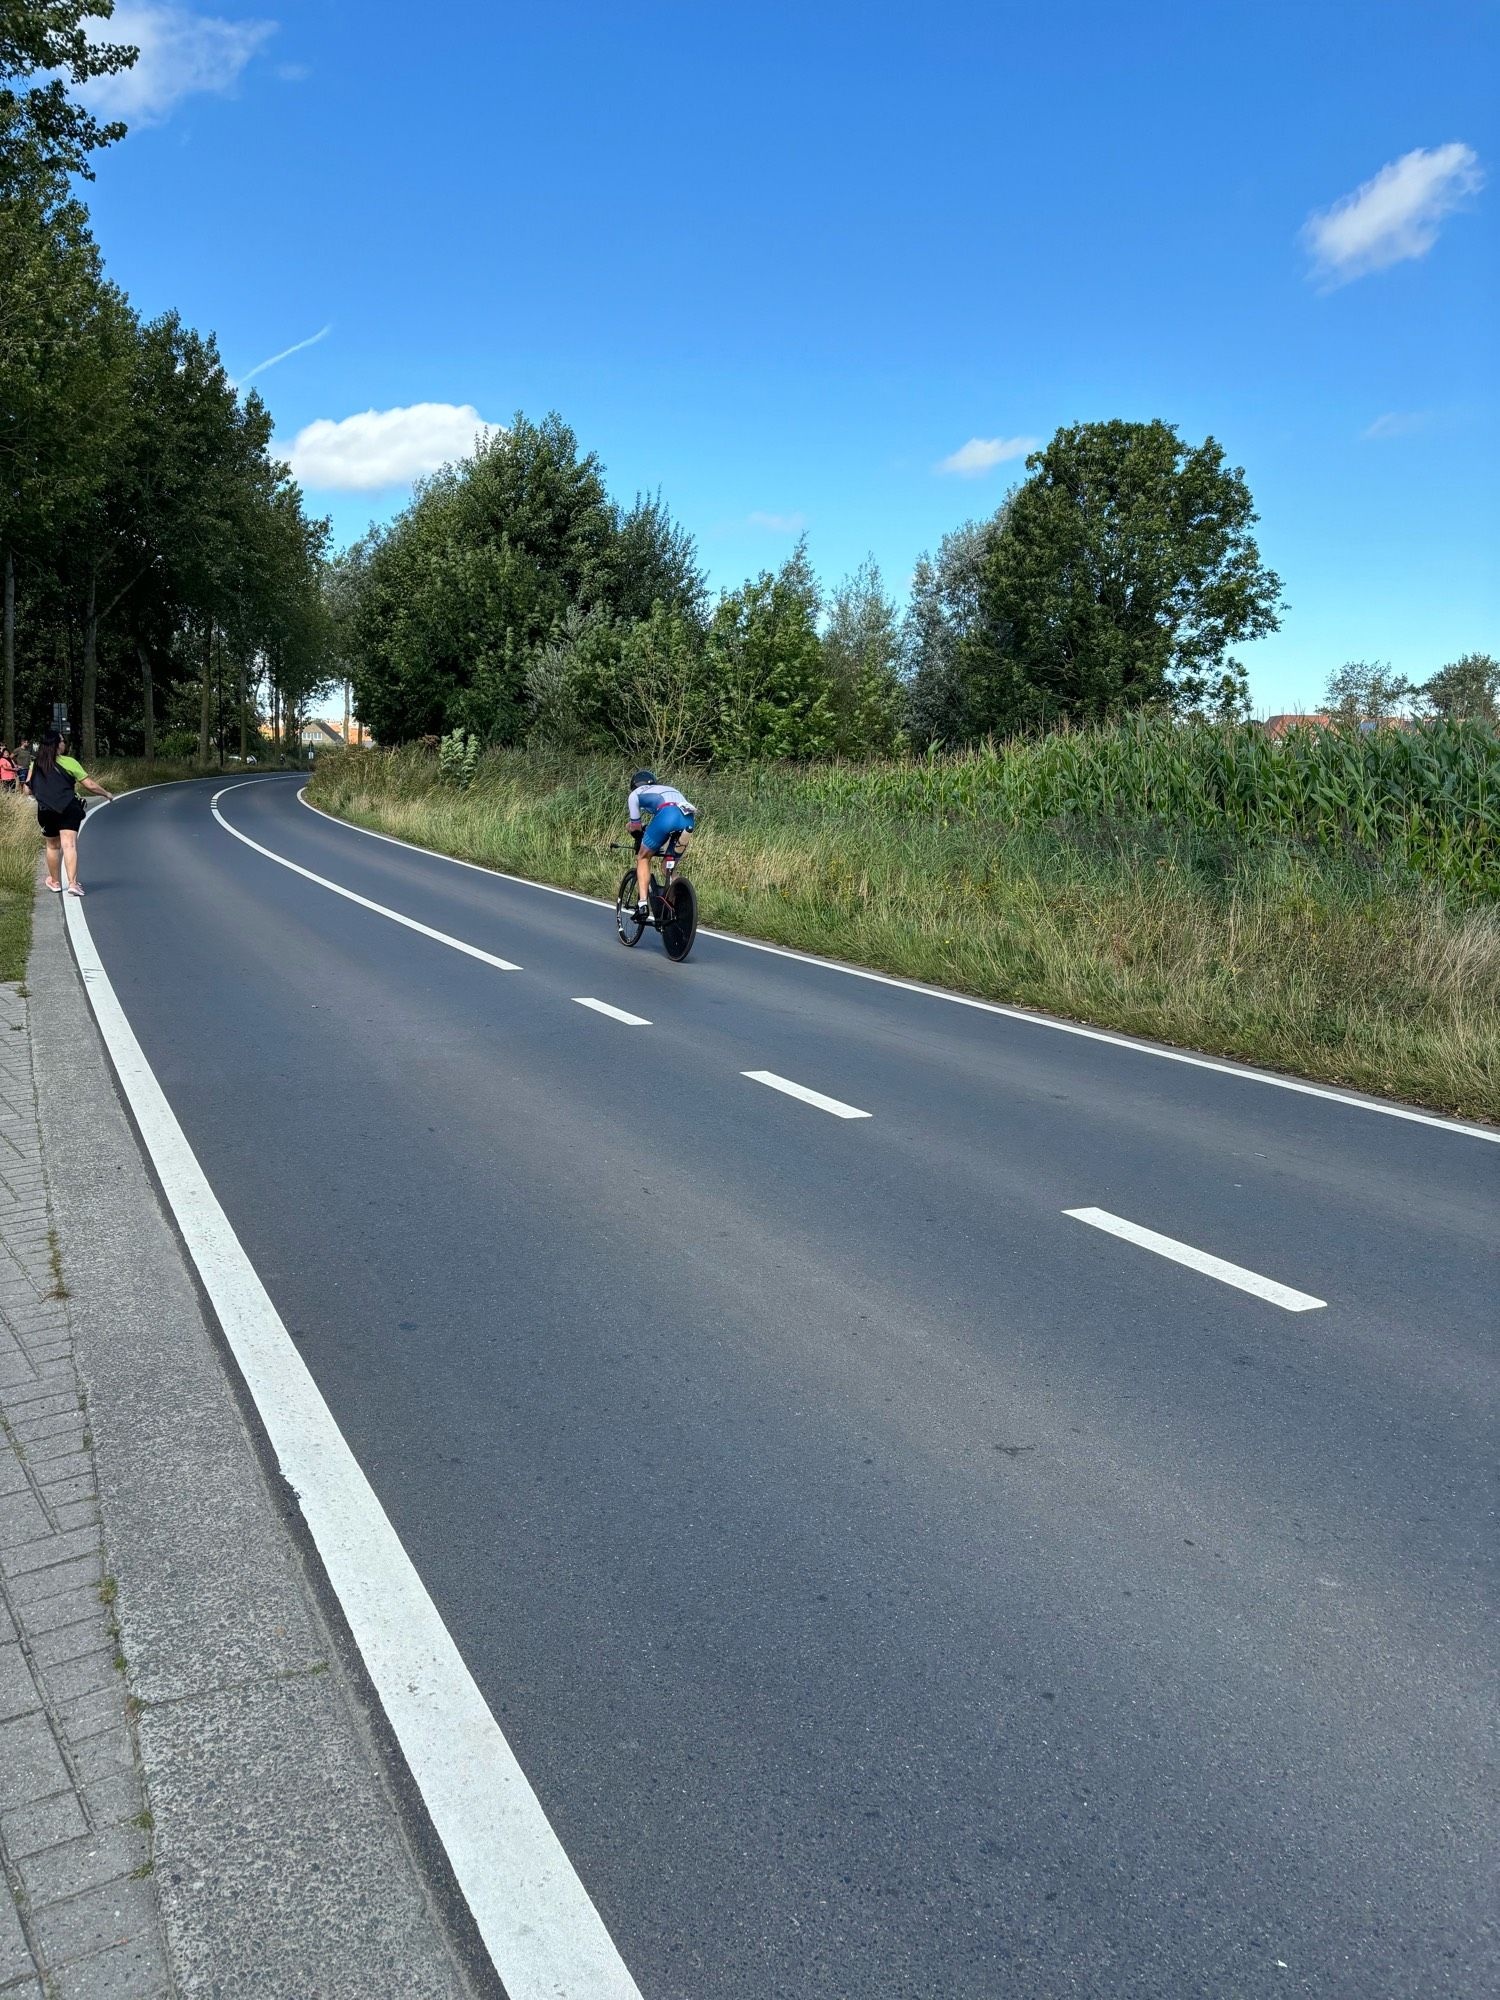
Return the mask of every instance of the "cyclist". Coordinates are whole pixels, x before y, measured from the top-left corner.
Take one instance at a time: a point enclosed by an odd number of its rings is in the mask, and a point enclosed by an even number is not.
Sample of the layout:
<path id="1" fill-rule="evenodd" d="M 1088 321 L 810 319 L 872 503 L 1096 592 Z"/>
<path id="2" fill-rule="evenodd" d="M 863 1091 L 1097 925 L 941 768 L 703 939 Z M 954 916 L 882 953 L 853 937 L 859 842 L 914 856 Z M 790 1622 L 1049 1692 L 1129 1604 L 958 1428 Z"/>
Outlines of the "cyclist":
<path id="1" fill-rule="evenodd" d="M 649 882 L 651 858 L 675 838 L 675 851 L 680 854 L 693 830 L 696 809 L 678 789 L 658 782 L 652 770 L 642 768 L 633 773 L 627 809 L 630 829 L 638 847 L 636 868 L 638 896 L 637 919 L 649 921 Z"/>

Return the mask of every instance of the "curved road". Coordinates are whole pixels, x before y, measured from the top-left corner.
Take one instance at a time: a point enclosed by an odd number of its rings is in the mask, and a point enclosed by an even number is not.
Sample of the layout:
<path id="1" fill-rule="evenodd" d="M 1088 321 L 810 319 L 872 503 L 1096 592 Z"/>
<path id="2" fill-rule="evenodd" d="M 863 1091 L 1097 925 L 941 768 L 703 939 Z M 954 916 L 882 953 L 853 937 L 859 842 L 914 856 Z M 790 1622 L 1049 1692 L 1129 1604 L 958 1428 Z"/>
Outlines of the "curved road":
<path id="1" fill-rule="evenodd" d="M 1051 2000 L 1051 1996 L 1478 1996 L 1496 1983 L 1492 1877 L 1495 1244 L 1500 1148 L 1481 1137 L 1017 1019 L 707 935 L 681 968 L 651 939 L 624 953 L 605 909 L 376 840 L 305 809 L 290 778 L 228 788 L 212 816 L 213 782 L 134 794 L 90 824 L 83 849 L 89 926 L 121 1003 L 208 1177 L 648 2000 Z M 746 1072 L 765 1072 L 867 1117 L 842 1116 Z M 461 953 L 369 903 L 473 947 Z"/>

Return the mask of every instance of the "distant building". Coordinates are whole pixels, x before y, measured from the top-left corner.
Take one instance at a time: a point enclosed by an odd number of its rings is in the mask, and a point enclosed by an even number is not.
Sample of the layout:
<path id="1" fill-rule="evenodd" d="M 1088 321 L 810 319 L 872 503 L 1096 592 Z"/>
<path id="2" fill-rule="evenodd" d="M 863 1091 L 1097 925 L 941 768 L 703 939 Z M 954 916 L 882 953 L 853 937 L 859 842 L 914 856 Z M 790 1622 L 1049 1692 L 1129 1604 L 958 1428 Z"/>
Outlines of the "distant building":
<path id="1" fill-rule="evenodd" d="M 1301 712 L 1278 714 L 1267 718 L 1261 726 L 1266 734 L 1273 739 L 1282 738 L 1292 730 L 1299 727 L 1324 728 L 1331 726 L 1332 718 L 1325 712 L 1300 713 Z"/>

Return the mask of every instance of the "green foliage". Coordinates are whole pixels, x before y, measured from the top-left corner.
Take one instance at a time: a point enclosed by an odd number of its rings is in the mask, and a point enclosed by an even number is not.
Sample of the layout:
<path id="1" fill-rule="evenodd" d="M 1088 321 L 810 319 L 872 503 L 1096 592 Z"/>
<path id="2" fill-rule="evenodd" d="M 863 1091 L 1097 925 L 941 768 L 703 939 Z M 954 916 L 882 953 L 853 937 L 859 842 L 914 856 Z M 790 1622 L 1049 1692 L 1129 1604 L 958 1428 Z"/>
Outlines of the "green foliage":
<path id="1" fill-rule="evenodd" d="M 1500 661 L 1488 654 L 1470 653 L 1438 670 L 1417 692 L 1428 712 L 1450 720 L 1473 720 L 1494 726 L 1500 723 Z"/>
<path id="2" fill-rule="evenodd" d="M 809 564 L 804 540 L 778 573 L 766 572 L 722 599 L 710 624 L 705 650 L 718 704 L 710 748 L 717 761 L 733 764 L 760 758 L 816 759 L 834 754 L 838 731 L 835 695 L 824 666 L 817 628 L 821 596 Z"/>
<path id="3" fill-rule="evenodd" d="M 609 499 L 597 457 L 580 454 L 574 433 L 554 413 L 537 425 L 518 412 L 509 429 L 480 444 L 469 458 L 426 481 L 407 510 L 388 529 L 375 531 L 345 560 L 343 639 L 360 714 L 381 741 L 402 741 L 464 725 L 491 743 L 518 742 L 531 722 L 525 686 L 533 653 L 551 642 L 570 612 L 611 620 L 643 618 L 657 600 L 683 617 L 695 616 L 703 591 L 690 537 L 672 523 L 658 499 L 640 500 L 626 513 Z"/>
<path id="4" fill-rule="evenodd" d="M 460 789 L 466 789 L 473 783 L 480 755 L 480 744 L 477 735 L 458 728 L 442 738 L 439 745 L 437 763 L 438 775 L 443 781 Z"/>
<path id="5" fill-rule="evenodd" d="M 1242 471 L 1228 468 L 1214 439 L 1188 448 L 1167 423 L 1109 422 L 1066 427 L 1026 462 L 1032 475 L 1016 492 L 982 565 L 976 626 L 960 644 L 958 662 L 968 729 L 1014 730 L 1072 722 L 1098 723 L 1134 709 L 1150 708 L 1233 716 L 1245 710 L 1245 676 L 1229 647 L 1277 629 L 1280 580 L 1263 566 L 1250 530 L 1256 517 Z"/>
<path id="6" fill-rule="evenodd" d="M 1409 707 L 1416 690 L 1408 678 L 1393 672 L 1387 664 L 1351 660 L 1330 673 L 1325 690 L 1325 708 L 1334 721 L 1354 728 L 1363 723 L 1384 721 Z"/>
<path id="7" fill-rule="evenodd" d="M 954 745 L 983 734 L 986 726 L 971 703 L 961 658 L 980 632 L 980 585 L 988 561 L 1008 516 L 1009 498 L 993 516 L 961 526 L 944 537 L 935 560 L 925 552 L 918 560 L 913 576 L 911 598 L 901 632 L 906 728 L 915 743 Z"/>
<path id="8" fill-rule="evenodd" d="M 822 648 L 823 668 L 832 687 L 835 716 L 834 751 L 842 758 L 890 754 L 901 746 L 902 695 L 899 670 L 901 639 L 897 607 L 885 592 L 878 565 L 871 556 L 833 592 L 827 606 Z"/>
<path id="9" fill-rule="evenodd" d="M 0 185 L 9 190 L 74 174 L 92 178 L 89 154 L 123 136 L 124 123 L 101 124 L 69 94 L 71 87 L 130 68 L 139 53 L 134 47 L 91 40 L 86 23 L 111 17 L 114 0 L 5 0 L 0 12 Z"/>

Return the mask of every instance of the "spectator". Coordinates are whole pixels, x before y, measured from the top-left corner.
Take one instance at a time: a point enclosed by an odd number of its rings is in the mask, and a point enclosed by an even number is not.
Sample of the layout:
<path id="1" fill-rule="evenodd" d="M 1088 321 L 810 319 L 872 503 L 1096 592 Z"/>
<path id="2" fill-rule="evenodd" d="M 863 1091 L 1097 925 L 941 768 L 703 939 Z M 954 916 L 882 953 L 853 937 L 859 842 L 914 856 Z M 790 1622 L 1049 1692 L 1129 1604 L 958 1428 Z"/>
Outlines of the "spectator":
<path id="1" fill-rule="evenodd" d="M 69 893 L 80 896 L 84 893 L 77 870 L 77 834 L 86 810 L 77 790 L 78 784 L 108 800 L 112 795 L 90 778 L 78 762 L 66 754 L 66 740 L 57 730 L 46 731 L 25 774 L 25 786 L 37 804 L 38 823 L 46 845 L 47 887 L 55 893 L 62 891 L 59 862 L 66 862 Z"/>
<path id="2" fill-rule="evenodd" d="M 17 775 L 16 765 L 5 745 L 0 743 L 0 791 L 12 792 L 16 789 Z"/>

